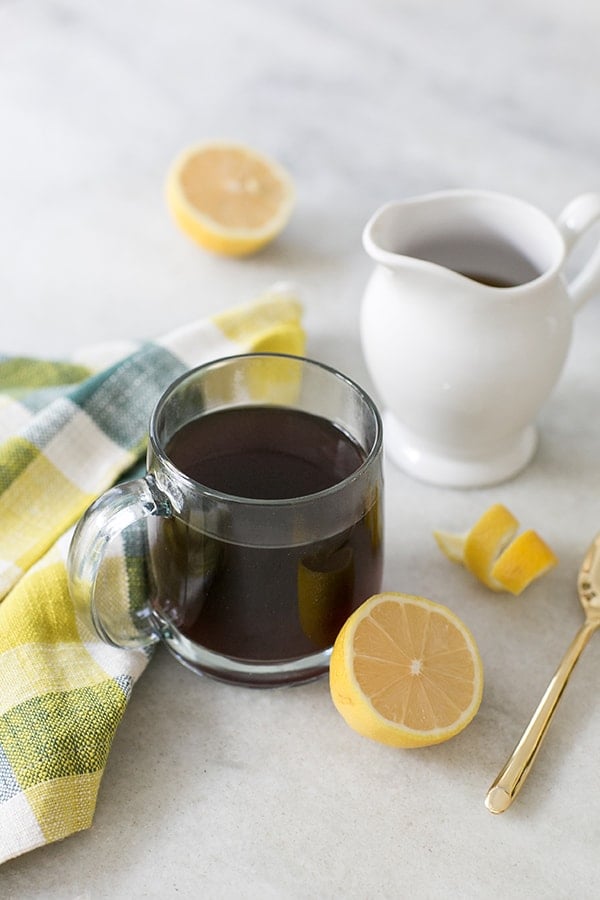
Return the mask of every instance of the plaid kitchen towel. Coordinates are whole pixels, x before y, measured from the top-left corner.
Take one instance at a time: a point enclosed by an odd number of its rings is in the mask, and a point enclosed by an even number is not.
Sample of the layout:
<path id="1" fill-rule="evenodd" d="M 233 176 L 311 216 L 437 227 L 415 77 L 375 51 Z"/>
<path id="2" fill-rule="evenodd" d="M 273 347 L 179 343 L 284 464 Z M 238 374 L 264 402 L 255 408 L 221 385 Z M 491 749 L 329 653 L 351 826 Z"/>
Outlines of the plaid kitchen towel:
<path id="1" fill-rule="evenodd" d="M 0 356 L 0 863 L 34 848 L 91 826 L 98 789 L 112 741 L 133 686 L 149 660 L 144 650 L 121 650 L 102 643 L 93 630 L 88 611 L 75 607 L 68 593 L 65 563 L 74 524 L 91 502 L 132 466 L 143 455 L 150 412 L 166 386 L 186 369 L 218 357 L 257 350 L 302 354 L 305 350 L 299 305 L 289 294 L 272 291 L 263 298 L 173 332 L 156 342 L 140 345 L 118 344 L 86 351 L 70 362 L 52 362 Z M 111 586 L 133 604 L 143 587 L 128 551 L 111 561 Z"/>

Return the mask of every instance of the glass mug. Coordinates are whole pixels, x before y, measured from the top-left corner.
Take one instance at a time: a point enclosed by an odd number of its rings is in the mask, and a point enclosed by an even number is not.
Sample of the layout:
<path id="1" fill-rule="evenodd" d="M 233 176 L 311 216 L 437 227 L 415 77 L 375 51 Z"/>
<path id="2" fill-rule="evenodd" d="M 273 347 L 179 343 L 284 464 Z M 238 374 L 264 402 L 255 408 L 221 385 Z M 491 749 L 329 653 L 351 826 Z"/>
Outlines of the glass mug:
<path id="1" fill-rule="evenodd" d="M 69 552 L 70 589 L 77 600 L 90 605 L 95 628 L 104 640 L 119 647 L 147 646 L 161 640 L 178 659 L 192 669 L 226 681 L 258 686 L 306 681 L 326 672 L 334 639 L 349 614 L 382 585 L 382 424 L 374 403 L 359 386 L 335 370 L 312 360 L 280 354 L 247 354 L 210 362 L 186 373 L 171 384 L 156 405 L 150 421 L 146 476 L 111 488 L 92 505 L 77 526 Z M 115 600 L 115 591 L 99 592 L 100 573 L 111 541 L 131 525 L 143 528 L 149 594 L 140 609 L 129 610 Z"/>

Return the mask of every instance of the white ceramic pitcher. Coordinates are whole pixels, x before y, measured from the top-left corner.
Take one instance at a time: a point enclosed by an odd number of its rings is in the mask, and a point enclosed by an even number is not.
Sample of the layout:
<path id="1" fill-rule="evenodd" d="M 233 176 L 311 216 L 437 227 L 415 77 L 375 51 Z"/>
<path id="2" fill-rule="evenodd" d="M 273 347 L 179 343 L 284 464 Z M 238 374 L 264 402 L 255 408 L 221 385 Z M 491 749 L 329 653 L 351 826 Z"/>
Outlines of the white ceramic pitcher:
<path id="1" fill-rule="evenodd" d="M 600 246 L 569 285 L 564 272 L 566 258 L 579 237 L 600 217 L 600 194 L 585 194 L 572 201 L 555 222 L 527 202 L 501 194 L 471 190 L 450 190 L 389 204 L 378 210 L 367 224 L 363 236 L 364 247 L 377 265 L 367 285 L 362 305 L 361 326 L 364 353 L 370 373 L 384 405 L 385 439 L 389 454 L 405 470 L 421 480 L 456 487 L 479 486 L 499 482 L 516 474 L 529 462 L 536 448 L 535 416 L 558 379 L 570 345 L 574 312 L 600 287 Z"/>

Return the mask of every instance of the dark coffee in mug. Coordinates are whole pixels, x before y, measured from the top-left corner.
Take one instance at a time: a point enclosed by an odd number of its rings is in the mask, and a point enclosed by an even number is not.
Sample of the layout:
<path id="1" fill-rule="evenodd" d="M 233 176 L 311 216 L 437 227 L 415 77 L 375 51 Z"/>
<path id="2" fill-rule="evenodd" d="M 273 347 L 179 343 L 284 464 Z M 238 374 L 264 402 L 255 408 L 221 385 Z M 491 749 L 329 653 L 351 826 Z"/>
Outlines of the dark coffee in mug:
<path id="1" fill-rule="evenodd" d="M 151 541 L 157 612 L 178 629 L 181 635 L 210 650 L 239 660 L 268 661 L 301 657 L 331 646 L 345 620 L 357 606 L 378 589 L 381 580 L 382 556 L 379 497 L 373 496 L 373 505 L 339 532 L 314 540 L 298 534 L 298 542 L 280 546 L 255 546 L 210 536 L 195 522 L 176 517 L 154 520 Z M 350 435 L 327 419 L 302 410 L 273 406 L 241 406 L 212 412 L 189 421 L 171 437 L 165 452 L 179 471 L 206 489 L 255 501 L 282 501 L 308 497 L 331 488 L 356 472 L 365 460 L 365 452 Z"/>

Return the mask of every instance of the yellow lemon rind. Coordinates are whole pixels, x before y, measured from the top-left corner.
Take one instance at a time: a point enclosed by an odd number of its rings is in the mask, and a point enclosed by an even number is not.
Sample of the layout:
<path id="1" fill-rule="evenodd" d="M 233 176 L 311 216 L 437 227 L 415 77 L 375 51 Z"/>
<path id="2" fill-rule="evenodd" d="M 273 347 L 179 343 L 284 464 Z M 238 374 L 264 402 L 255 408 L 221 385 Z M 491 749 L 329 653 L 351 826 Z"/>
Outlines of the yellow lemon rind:
<path id="1" fill-rule="evenodd" d="M 349 726 L 361 735 L 383 744 L 397 748 L 411 749 L 429 746 L 445 742 L 460 733 L 472 721 L 480 706 L 483 692 L 483 666 L 476 642 L 468 627 L 447 607 L 419 596 L 387 591 L 369 598 L 346 621 L 335 642 L 330 662 L 330 691 L 334 705 Z M 353 638 L 357 625 L 373 607 L 386 599 L 400 599 L 404 602 L 411 602 L 442 614 L 457 627 L 472 652 L 475 676 L 473 696 L 471 703 L 450 727 L 422 731 L 389 721 L 374 708 L 370 700 L 363 692 L 354 674 L 353 667 Z"/>
<path id="2" fill-rule="evenodd" d="M 439 531 L 434 531 L 434 537 L 443 554 L 453 562 L 461 563 L 477 578 L 490 589 L 497 592 L 508 592 L 516 596 L 523 592 L 527 586 L 557 564 L 558 560 L 552 550 L 535 531 L 529 530 L 515 538 L 518 521 L 508 509 L 501 504 L 495 504 L 488 509 L 468 532 L 461 534 Z"/>
<path id="3" fill-rule="evenodd" d="M 518 528 L 519 522 L 508 509 L 501 504 L 494 504 L 484 513 L 467 534 L 464 547 L 464 563 L 466 567 L 472 574 L 493 591 L 501 592 L 505 588 L 492 574 L 494 563 L 513 538 Z"/>
<path id="4" fill-rule="evenodd" d="M 491 576 L 496 581 L 507 591 L 517 597 L 532 582 L 543 575 L 557 564 L 558 559 L 551 549 L 535 531 L 529 530 L 524 532 L 513 540 L 500 555 L 492 567 Z"/>

